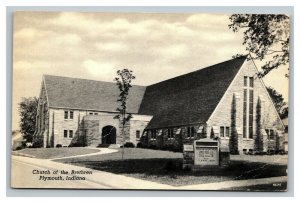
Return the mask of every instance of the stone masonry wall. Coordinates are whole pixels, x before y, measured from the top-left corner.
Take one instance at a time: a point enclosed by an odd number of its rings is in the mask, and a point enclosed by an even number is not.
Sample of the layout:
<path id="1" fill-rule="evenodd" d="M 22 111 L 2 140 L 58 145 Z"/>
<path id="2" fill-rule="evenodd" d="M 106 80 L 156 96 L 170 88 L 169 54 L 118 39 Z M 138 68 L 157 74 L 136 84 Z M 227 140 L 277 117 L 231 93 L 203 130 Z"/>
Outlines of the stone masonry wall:
<path id="1" fill-rule="evenodd" d="M 238 74 L 221 100 L 214 112 L 211 116 L 207 122 L 207 126 L 217 126 L 218 128 L 221 126 L 231 126 L 231 107 L 233 95 L 234 93 L 236 97 L 236 117 L 237 115 L 236 124 L 237 128 L 240 128 L 240 132 L 242 132 L 243 126 L 243 88 L 244 76 L 254 77 L 254 97 L 253 124 L 254 138 L 255 140 L 256 126 L 256 107 L 259 96 L 262 102 L 262 116 L 261 114 L 262 122 L 262 128 L 273 128 L 282 131 L 283 127 L 281 122 L 272 103 L 264 86 L 261 81 L 256 75 L 256 69 L 252 61 L 246 61 L 241 68 Z M 254 143 L 253 139 L 243 138 L 243 141 L 239 140 L 240 145 L 239 148 L 240 154 L 243 149 L 254 149 Z M 228 145 L 230 139 L 226 138 L 221 138 L 221 143 Z M 265 139 L 264 141 L 265 143 L 270 142 L 270 140 Z M 240 134 L 239 136 L 241 139 L 242 137 Z"/>
<path id="2" fill-rule="evenodd" d="M 98 119 L 91 119 L 91 118 L 89 119 L 84 121 L 85 136 L 86 146 L 89 146 L 96 147 L 100 144 L 101 144 L 102 137 L 101 134 L 99 127 L 100 124 Z"/>
<path id="3" fill-rule="evenodd" d="M 48 143 L 49 135 L 49 117 L 48 104 L 45 89 L 44 83 L 42 82 L 41 88 L 38 105 L 37 110 L 36 124 L 36 128 L 35 132 L 33 136 L 33 142 L 44 147 L 49 146 L 49 141 Z"/>

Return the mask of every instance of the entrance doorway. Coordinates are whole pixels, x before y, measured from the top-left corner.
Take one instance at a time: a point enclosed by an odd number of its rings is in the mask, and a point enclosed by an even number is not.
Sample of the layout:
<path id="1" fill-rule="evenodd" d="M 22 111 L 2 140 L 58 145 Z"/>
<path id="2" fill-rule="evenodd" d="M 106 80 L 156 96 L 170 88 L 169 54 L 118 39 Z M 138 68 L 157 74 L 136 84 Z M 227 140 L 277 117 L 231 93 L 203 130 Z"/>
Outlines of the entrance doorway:
<path id="1" fill-rule="evenodd" d="M 108 126 L 103 127 L 102 130 L 102 144 L 116 144 L 116 128 L 113 126 L 108 125 Z"/>

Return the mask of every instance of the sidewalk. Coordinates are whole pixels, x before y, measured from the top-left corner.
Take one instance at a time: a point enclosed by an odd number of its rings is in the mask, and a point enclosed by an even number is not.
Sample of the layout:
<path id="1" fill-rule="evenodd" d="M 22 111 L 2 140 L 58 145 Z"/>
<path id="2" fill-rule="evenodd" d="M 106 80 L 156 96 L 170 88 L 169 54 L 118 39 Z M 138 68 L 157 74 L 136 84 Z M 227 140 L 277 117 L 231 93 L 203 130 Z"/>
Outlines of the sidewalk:
<path id="1" fill-rule="evenodd" d="M 113 149 L 104 148 L 100 148 L 86 147 L 91 149 L 95 149 L 99 150 L 98 152 L 86 154 L 77 155 L 65 157 L 62 157 L 50 159 L 47 160 L 56 160 L 70 158 L 80 157 L 89 156 L 97 155 L 106 154 L 117 152 L 119 150 Z"/>

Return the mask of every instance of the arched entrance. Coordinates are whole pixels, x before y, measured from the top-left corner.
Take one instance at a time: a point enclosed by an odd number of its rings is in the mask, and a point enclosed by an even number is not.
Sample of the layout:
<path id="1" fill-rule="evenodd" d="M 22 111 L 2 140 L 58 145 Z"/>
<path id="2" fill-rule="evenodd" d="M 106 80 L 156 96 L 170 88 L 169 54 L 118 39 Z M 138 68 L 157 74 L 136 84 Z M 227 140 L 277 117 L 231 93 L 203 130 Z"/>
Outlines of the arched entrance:
<path id="1" fill-rule="evenodd" d="M 102 144 L 116 144 L 116 128 L 113 126 L 108 125 L 108 126 L 103 127 L 102 130 Z"/>

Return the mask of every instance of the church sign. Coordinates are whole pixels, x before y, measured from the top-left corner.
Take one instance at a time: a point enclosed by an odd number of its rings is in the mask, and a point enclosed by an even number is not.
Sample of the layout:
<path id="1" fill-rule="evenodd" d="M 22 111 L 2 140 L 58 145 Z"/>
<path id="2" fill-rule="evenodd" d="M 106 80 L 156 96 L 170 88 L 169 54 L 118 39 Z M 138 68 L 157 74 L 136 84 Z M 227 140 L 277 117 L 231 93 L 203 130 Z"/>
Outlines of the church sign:
<path id="1" fill-rule="evenodd" d="M 196 140 L 194 143 L 194 150 L 195 148 L 194 155 L 194 165 L 199 166 L 218 166 L 219 164 L 219 142 L 214 140 Z"/>

